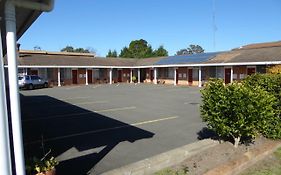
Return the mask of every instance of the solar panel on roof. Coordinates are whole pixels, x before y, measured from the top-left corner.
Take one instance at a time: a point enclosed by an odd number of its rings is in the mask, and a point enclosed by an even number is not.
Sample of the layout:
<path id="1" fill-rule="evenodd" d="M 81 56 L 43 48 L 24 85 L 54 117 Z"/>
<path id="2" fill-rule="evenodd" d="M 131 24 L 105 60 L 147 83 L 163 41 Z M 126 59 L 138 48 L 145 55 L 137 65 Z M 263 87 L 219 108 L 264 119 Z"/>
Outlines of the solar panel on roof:
<path id="1" fill-rule="evenodd" d="M 204 53 L 188 55 L 172 56 L 167 57 L 155 63 L 155 65 L 161 65 L 178 64 L 182 64 L 197 63 L 201 63 L 207 61 L 221 52 L 211 52 L 209 53 Z"/>

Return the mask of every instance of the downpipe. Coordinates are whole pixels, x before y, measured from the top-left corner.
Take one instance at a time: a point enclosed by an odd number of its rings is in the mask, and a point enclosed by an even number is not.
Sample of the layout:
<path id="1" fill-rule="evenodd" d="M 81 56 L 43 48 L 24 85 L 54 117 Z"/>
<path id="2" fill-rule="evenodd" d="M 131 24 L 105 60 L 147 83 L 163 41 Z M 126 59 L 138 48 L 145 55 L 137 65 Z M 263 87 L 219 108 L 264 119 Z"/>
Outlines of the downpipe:
<path id="1" fill-rule="evenodd" d="M 19 175 L 25 175 L 25 167 L 23 143 L 22 135 L 21 114 L 20 103 L 18 83 L 18 72 L 17 59 L 17 55 L 16 38 L 17 40 L 16 31 L 16 14 L 15 7 L 25 8 L 28 9 L 48 12 L 52 10 L 54 6 L 54 0 L 48 0 L 43 3 L 33 2 L 29 1 L 15 0 L 7 0 L 5 4 L 5 11 L 6 33 L 7 56 L 8 64 L 9 83 L 10 93 L 10 99 L 11 115 L 12 127 L 14 151 L 14 158 L 16 174 Z"/>

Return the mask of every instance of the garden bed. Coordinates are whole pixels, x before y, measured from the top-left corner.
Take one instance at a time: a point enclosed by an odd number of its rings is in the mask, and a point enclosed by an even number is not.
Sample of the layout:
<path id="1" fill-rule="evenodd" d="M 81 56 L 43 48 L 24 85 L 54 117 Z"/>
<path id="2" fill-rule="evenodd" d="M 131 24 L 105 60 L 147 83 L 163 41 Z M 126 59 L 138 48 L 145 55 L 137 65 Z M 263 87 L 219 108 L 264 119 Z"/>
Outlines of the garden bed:
<path id="1" fill-rule="evenodd" d="M 220 144 L 214 147 L 208 149 L 187 159 L 180 164 L 156 173 L 158 175 L 172 174 L 176 172 L 179 174 L 200 175 L 205 173 L 210 170 L 223 164 L 229 161 L 234 160 L 241 156 L 245 153 L 252 150 L 257 149 L 261 147 L 265 144 L 269 144 L 277 141 L 270 140 L 263 137 L 260 137 L 256 139 L 254 143 L 249 143 L 251 144 L 245 145 L 243 144 L 238 146 L 238 148 L 234 148 L 233 144 L 229 142 L 223 142 Z M 188 173 L 184 173 L 184 170 L 188 171 L 186 172 Z"/>

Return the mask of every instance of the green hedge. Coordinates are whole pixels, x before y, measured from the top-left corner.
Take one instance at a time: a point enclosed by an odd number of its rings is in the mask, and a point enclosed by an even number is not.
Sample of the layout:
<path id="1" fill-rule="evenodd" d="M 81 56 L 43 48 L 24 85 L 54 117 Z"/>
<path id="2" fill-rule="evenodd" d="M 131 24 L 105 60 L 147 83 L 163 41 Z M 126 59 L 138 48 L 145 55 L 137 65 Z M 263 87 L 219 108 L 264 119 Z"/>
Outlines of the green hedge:
<path id="1" fill-rule="evenodd" d="M 242 82 L 247 86 L 251 88 L 260 87 L 264 90 L 271 94 L 275 97 L 275 103 L 273 106 L 275 115 L 272 117 L 267 119 L 264 123 L 260 123 L 259 128 L 260 133 L 269 138 L 277 139 L 281 138 L 281 74 L 254 74 L 256 75 L 249 76 Z"/>
<path id="2" fill-rule="evenodd" d="M 211 79 L 203 90 L 201 90 L 202 94 L 202 98 L 201 113 L 202 119 L 206 122 L 208 127 L 216 132 L 219 136 L 228 137 L 232 137 L 235 142 L 235 147 L 237 147 L 241 137 L 245 137 L 254 138 L 262 130 L 268 127 L 269 122 L 275 115 L 274 107 L 276 103 L 276 97 L 259 86 L 255 86 L 251 87 L 247 84 L 243 83 L 238 83 L 236 82 L 225 86 L 222 80 L 215 79 Z"/>

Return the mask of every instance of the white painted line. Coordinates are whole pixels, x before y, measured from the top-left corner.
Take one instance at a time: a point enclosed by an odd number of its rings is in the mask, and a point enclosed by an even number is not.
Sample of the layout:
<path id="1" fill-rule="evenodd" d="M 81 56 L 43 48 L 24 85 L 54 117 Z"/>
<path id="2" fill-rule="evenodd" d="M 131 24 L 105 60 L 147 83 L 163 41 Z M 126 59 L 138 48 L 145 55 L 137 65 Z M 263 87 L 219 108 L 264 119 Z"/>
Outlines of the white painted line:
<path id="1" fill-rule="evenodd" d="M 84 132 L 73 134 L 61 136 L 57 137 L 49 138 L 44 139 L 44 142 L 54 141 L 69 138 L 84 135 L 99 133 L 114 130 L 124 128 L 135 126 L 138 126 L 148 124 L 164 121 L 169 120 L 176 119 L 180 117 L 178 116 L 170 116 L 172 117 L 161 118 L 153 120 L 151 120 L 140 122 L 129 124 L 127 124 L 110 128 L 99 129 L 97 130 L 90 131 Z M 41 140 L 37 140 L 30 142 L 24 144 L 27 145 L 28 145 L 36 143 L 41 143 Z"/>
<path id="2" fill-rule="evenodd" d="M 116 108 L 108 109 L 93 111 L 96 113 L 106 112 L 119 111 L 127 110 L 136 109 L 136 107 L 135 106 L 132 106 L 128 107 Z"/>
<path id="3" fill-rule="evenodd" d="M 133 126 L 137 126 L 145 124 L 153 123 L 162 121 L 174 119 L 179 118 L 179 116 L 174 116 L 170 117 L 163 118 L 152 120 L 140 122 L 131 124 Z"/>
<path id="4" fill-rule="evenodd" d="M 101 86 L 102 85 L 97 85 L 95 86 L 91 87 L 94 89 Z"/>
<path id="5" fill-rule="evenodd" d="M 130 106 L 130 107 L 114 108 L 101 110 L 93 111 L 78 113 L 67 114 L 59 115 L 50 116 L 37 118 L 34 118 L 22 120 L 24 122 L 36 121 L 41 120 L 46 120 L 58 118 L 71 117 L 75 117 L 73 116 L 80 117 L 82 115 L 84 115 L 96 113 L 109 112 L 118 111 L 129 110 L 136 109 L 136 107 L 134 106 Z"/>
<path id="6" fill-rule="evenodd" d="M 57 98 L 60 100 L 68 100 L 81 99 L 88 99 L 93 97 L 74 97 L 72 98 Z"/>
<path id="7" fill-rule="evenodd" d="M 91 102 L 87 102 L 73 103 L 64 104 L 58 105 L 49 105 L 49 107 L 56 107 L 69 106 L 76 105 L 91 104 L 95 104 L 104 103 L 108 103 L 108 101 L 93 101 Z"/>
<path id="8" fill-rule="evenodd" d="M 69 90 L 79 88 L 82 86 L 73 86 L 75 87 L 70 87 L 64 89 Z"/>

